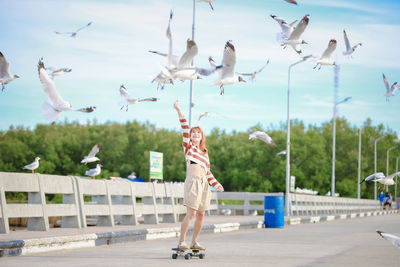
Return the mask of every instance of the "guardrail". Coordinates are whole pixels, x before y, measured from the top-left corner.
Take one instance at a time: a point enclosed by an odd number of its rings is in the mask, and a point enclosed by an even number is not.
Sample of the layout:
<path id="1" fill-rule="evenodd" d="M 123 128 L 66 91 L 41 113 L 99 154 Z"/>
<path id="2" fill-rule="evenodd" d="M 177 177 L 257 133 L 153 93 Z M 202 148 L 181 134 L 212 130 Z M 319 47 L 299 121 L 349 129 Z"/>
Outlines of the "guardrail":
<path id="1" fill-rule="evenodd" d="M 183 205 L 184 184 L 170 184 L 148 183 L 102 180 L 94 180 L 82 177 L 21 173 L 14 173 L 0 172 L 0 233 L 9 233 L 9 218 L 28 218 L 27 230 L 49 230 L 49 217 L 62 217 L 61 227 L 81 228 L 86 227 L 91 219 L 96 219 L 96 226 L 113 226 L 117 224 L 134 225 L 138 224 L 138 217 L 143 218 L 144 224 L 157 224 L 161 222 L 179 222 L 186 213 L 186 209 Z M 379 202 L 374 200 L 359 199 L 319 196 L 300 194 L 290 194 L 291 216 L 304 216 L 345 214 L 380 210 Z M 218 209 L 231 209 L 233 215 L 239 215 L 264 214 L 264 196 L 283 196 L 283 193 L 217 192 L 213 192 L 209 214 L 218 214 Z M 26 192 L 28 196 L 27 203 L 7 203 L 5 192 Z M 62 195 L 63 204 L 56 204 L 46 203 L 46 194 L 55 194 Z M 235 204 L 218 205 L 218 200 L 222 202 L 235 200 Z"/>
<path id="2" fill-rule="evenodd" d="M 94 180 L 86 178 L 73 176 L 64 176 L 37 174 L 0 172 L 0 233 L 9 233 L 9 218 L 28 218 L 27 229 L 45 231 L 49 229 L 49 217 L 62 216 L 61 227 L 81 228 L 87 226 L 89 218 L 95 218 L 98 226 L 114 226 L 117 222 L 121 224 L 134 225 L 138 224 L 138 217 L 143 217 L 144 223 L 157 224 L 161 222 L 177 222 L 186 213 L 186 209 L 183 205 L 183 185 L 177 184 L 146 183 L 103 180 Z M 7 203 L 5 192 L 23 192 L 28 193 L 27 203 Z M 46 194 L 62 194 L 63 204 L 54 204 L 46 203 Z M 217 214 L 218 210 L 217 194 L 213 191 L 211 199 L 209 214 Z"/>
<path id="3" fill-rule="evenodd" d="M 291 216 L 303 216 L 324 215 L 347 214 L 359 212 L 365 212 L 379 210 L 380 208 L 379 201 L 366 199 L 358 199 L 335 197 L 310 195 L 295 193 L 290 193 L 290 212 Z M 261 193 L 239 192 L 218 192 L 218 198 L 219 202 L 228 201 L 236 201 L 241 203 L 239 204 L 225 204 L 223 208 L 232 210 L 232 215 L 248 215 L 257 213 L 259 214 L 263 214 L 264 208 L 264 196 L 283 196 L 283 193 Z"/>
<path id="4" fill-rule="evenodd" d="M 295 194 L 290 194 L 291 203 L 291 208 L 290 208 L 292 216 L 302 216 L 325 215 L 333 215 L 344 214 L 359 213 L 380 210 L 380 205 L 378 200 L 362 199 L 346 198 L 340 197 L 322 196 L 299 194 L 293 193 Z"/>
<path id="5" fill-rule="evenodd" d="M 246 215 L 255 214 L 255 212 L 260 212 L 258 213 L 264 214 L 264 196 L 284 196 L 284 193 L 263 193 L 241 192 L 218 192 L 218 199 L 220 203 L 225 201 L 230 202 L 238 202 L 238 204 L 223 204 L 223 208 L 220 204 L 219 207 L 221 209 L 229 209 L 232 211 L 232 215 Z"/>

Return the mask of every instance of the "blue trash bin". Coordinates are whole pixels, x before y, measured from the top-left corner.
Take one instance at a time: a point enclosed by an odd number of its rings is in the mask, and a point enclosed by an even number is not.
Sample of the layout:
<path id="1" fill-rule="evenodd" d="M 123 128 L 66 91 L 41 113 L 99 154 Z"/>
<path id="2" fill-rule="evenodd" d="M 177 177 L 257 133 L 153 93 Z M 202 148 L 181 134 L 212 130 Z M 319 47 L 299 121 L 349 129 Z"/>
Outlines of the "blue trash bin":
<path id="1" fill-rule="evenodd" d="M 268 228 L 280 228 L 284 227 L 284 197 L 282 196 L 265 196 L 264 201 L 264 219 L 265 227 Z"/>

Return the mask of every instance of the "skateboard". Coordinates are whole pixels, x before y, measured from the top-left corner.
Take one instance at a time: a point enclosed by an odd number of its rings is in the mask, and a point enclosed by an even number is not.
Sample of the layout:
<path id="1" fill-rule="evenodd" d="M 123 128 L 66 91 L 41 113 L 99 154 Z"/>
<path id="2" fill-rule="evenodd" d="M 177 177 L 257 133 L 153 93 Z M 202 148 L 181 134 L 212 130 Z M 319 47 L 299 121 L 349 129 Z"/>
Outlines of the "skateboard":
<path id="1" fill-rule="evenodd" d="M 205 257 L 205 253 L 201 251 L 205 251 L 206 250 L 194 249 L 186 249 L 172 248 L 173 252 L 174 251 L 176 252 L 172 254 L 172 259 L 177 259 L 178 256 L 184 256 L 185 259 L 188 260 L 192 258 L 193 257 L 197 257 L 201 259 L 204 259 Z"/>

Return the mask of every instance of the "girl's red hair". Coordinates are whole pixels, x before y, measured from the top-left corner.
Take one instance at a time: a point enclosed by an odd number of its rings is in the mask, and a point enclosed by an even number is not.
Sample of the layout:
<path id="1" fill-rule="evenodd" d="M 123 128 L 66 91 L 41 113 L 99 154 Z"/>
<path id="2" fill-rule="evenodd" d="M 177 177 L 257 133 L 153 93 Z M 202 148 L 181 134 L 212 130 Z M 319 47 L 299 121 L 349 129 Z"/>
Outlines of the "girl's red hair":
<path id="1" fill-rule="evenodd" d="M 197 130 L 201 133 L 202 137 L 199 145 L 200 152 L 201 151 L 205 153 L 207 153 L 206 142 L 206 138 L 201 128 L 199 127 L 192 127 L 190 130 L 189 136 L 191 136 L 193 130 Z"/>

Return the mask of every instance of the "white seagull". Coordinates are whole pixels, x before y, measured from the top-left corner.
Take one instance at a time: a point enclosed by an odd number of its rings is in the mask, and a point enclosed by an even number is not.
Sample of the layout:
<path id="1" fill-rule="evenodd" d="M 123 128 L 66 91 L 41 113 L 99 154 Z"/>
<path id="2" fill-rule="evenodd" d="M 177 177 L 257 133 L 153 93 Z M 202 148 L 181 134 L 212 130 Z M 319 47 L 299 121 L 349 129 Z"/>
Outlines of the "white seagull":
<path id="1" fill-rule="evenodd" d="M 52 121 L 52 125 L 59 119 L 59 115 L 63 112 L 68 111 L 77 111 L 87 113 L 93 112 L 96 107 L 89 107 L 85 108 L 77 109 L 72 108 L 71 104 L 63 99 L 59 94 L 55 86 L 54 82 L 49 76 L 45 69 L 44 63 L 42 58 L 38 64 L 38 68 L 39 78 L 42 84 L 43 89 L 47 96 L 51 104 L 44 102 L 42 106 L 42 112 L 44 117 L 48 120 Z"/>
<path id="2" fill-rule="evenodd" d="M 261 140 L 268 144 L 272 146 L 276 146 L 276 145 L 272 139 L 267 133 L 260 131 L 255 131 L 255 132 L 249 135 L 249 140 L 257 140 L 255 139 Z"/>
<path id="3" fill-rule="evenodd" d="M 395 91 L 399 88 L 400 88 L 400 84 L 399 84 L 396 82 L 395 81 L 389 89 L 389 84 L 384 74 L 381 75 L 383 75 L 383 79 L 386 89 L 386 93 L 382 95 L 385 96 L 386 96 L 386 101 L 389 101 L 389 97 L 394 96 Z"/>
<path id="4" fill-rule="evenodd" d="M 164 79 L 169 78 L 184 80 L 191 80 L 202 79 L 198 74 L 205 76 L 208 76 L 215 72 L 218 67 L 211 68 L 211 69 L 195 67 L 190 64 L 198 53 L 198 48 L 196 44 L 193 40 L 188 39 L 187 42 L 186 50 L 182 56 L 180 57 L 174 55 L 170 56 L 167 54 L 161 52 L 150 50 L 149 52 L 162 56 L 167 57 L 169 62 L 168 70 L 161 66 L 161 74 Z"/>
<path id="5" fill-rule="evenodd" d="M 80 162 L 83 163 L 86 165 L 88 164 L 86 163 L 93 162 L 101 160 L 95 156 L 99 151 L 100 146 L 99 144 L 95 144 L 87 156 L 84 156 L 84 159 Z"/>
<path id="6" fill-rule="evenodd" d="M 336 65 L 335 61 L 331 59 L 331 54 L 333 53 L 337 46 L 337 42 L 335 39 L 331 39 L 329 42 L 328 46 L 320 58 L 317 60 L 316 65 L 313 69 L 314 69 L 319 65 L 318 71 L 319 70 L 320 70 L 322 65 Z"/>
<path id="7" fill-rule="evenodd" d="M 211 115 L 211 113 L 209 112 L 204 112 L 202 113 L 201 113 L 198 119 L 198 121 L 199 123 L 202 117 L 207 117 Z"/>
<path id="8" fill-rule="evenodd" d="M 78 32 L 85 28 L 90 26 L 92 23 L 93 22 L 89 22 L 89 23 L 82 27 L 77 29 L 76 31 L 72 32 L 61 32 L 55 31 L 56 34 L 66 34 L 71 36 L 69 37 L 73 37 L 75 38 Z"/>
<path id="9" fill-rule="evenodd" d="M 23 169 L 27 169 L 32 171 L 33 174 L 35 172 L 33 171 L 39 167 L 39 163 L 40 157 L 36 157 L 33 163 L 27 165 L 23 167 Z"/>
<path id="10" fill-rule="evenodd" d="M 227 216 L 231 215 L 231 211 L 232 213 L 231 209 L 223 207 L 225 206 L 225 204 L 223 201 L 221 205 L 223 208 L 221 210 L 221 214 Z"/>
<path id="11" fill-rule="evenodd" d="M 379 230 L 376 230 L 377 233 L 383 238 L 387 240 L 393 244 L 396 248 L 400 248 L 400 237 L 387 233 L 383 232 Z"/>
<path id="12" fill-rule="evenodd" d="M 360 184 L 364 182 L 365 181 L 369 181 L 375 178 L 383 178 L 385 177 L 383 173 L 382 172 L 378 172 L 373 174 L 372 174 L 365 178 L 360 182 Z"/>
<path id="13" fill-rule="evenodd" d="M 171 22 L 173 17 L 173 13 L 171 9 L 170 13 L 170 17 L 166 33 L 166 35 L 169 40 L 169 45 L 168 54 L 157 51 L 151 50 L 149 52 L 165 57 L 167 57 L 167 67 L 165 68 L 161 66 L 161 73 L 157 75 L 153 82 L 156 81 L 158 82 L 158 88 L 162 84 L 169 83 L 173 83 L 171 79 L 191 80 L 202 79 L 198 74 L 205 76 L 208 76 L 215 72 L 216 68 L 208 69 L 192 66 L 192 62 L 194 58 L 198 53 L 198 48 L 196 43 L 192 40 L 188 39 L 187 41 L 186 50 L 181 57 L 173 55 L 173 44 L 171 28 Z"/>
<path id="14" fill-rule="evenodd" d="M 124 107 L 126 107 L 126 111 L 128 111 L 128 105 L 132 104 L 136 104 L 140 102 L 155 102 L 159 100 L 160 99 L 153 97 L 145 98 L 139 99 L 141 98 L 132 98 L 124 85 L 121 85 L 119 90 L 120 92 L 120 96 L 124 99 L 117 104 L 121 106 L 121 110 Z"/>
<path id="15" fill-rule="evenodd" d="M 5 88 L 4 84 L 5 85 L 14 80 L 20 77 L 17 75 L 12 75 L 10 72 L 10 68 L 9 63 L 6 59 L 4 55 L 0 52 L 0 82 L 2 86 L 2 90 L 3 92 Z"/>
<path id="16" fill-rule="evenodd" d="M 172 77 L 170 72 L 165 68 L 161 66 L 161 72 L 152 80 L 152 84 L 153 82 L 157 82 L 157 91 L 161 85 L 161 87 L 162 91 L 164 88 L 166 83 L 167 84 L 173 84 L 173 77 Z M 171 24 L 173 16 L 173 12 L 174 11 L 170 10 L 170 13 L 168 25 L 166 32 L 166 35 L 169 40 L 169 53 L 167 54 L 163 54 L 156 51 L 148 51 L 150 52 L 165 56 L 168 58 L 168 66 L 171 67 L 172 65 L 172 41 Z"/>
<path id="17" fill-rule="evenodd" d="M 310 17 L 307 13 L 301 20 L 293 30 L 287 39 L 286 36 L 282 36 L 284 37 L 281 44 L 284 48 L 288 45 L 291 45 L 294 50 L 299 54 L 300 54 L 301 56 L 302 52 L 300 45 L 303 44 L 308 44 L 304 40 L 300 38 L 303 33 L 305 30 L 309 22 L 309 17 Z"/>
<path id="18" fill-rule="evenodd" d="M 59 68 L 57 69 L 52 67 L 49 67 L 45 69 L 49 72 L 48 73 L 53 80 L 55 76 L 59 76 L 72 71 L 72 69 L 66 68 Z"/>
<path id="19" fill-rule="evenodd" d="M 224 92 L 224 86 L 234 84 L 240 82 L 247 82 L 240 76 L 236 76 L 234 70 L 236 62 L 236 56 L 235 49 L 231 41 L 227 41 L 224 48 L 223 56 L 221 66 L 222 64 L 222 68 L 219 68 L 216 70 L 218 74 L 219 78 L 218 80 L 214 82 L 214 85 L 219 85 L 220 87 L 220 94 L 222 95 Z M 210 64 L 215 67 L 215 63 L 212 58 L 209 58 Z"/>
<path id="20" fill-rule="evenodd" d="M 346 46 L 346 51 L 343 52 L 343 55 L 351 56 L 352 54 L 358 46 L 362 46 L 362 43 L 359 43 L 352 47 L 351 46 L 345 30 L 343 30 L 345 44 Z"/>
<path id="21" fill-rule="evenodd" d="M 387 186 L 396 184 L 394 180 L 393 180 L 395 176 L 400 176 L 400 172 L 395 172 L 397 173 L 394 173 L 386 177 L 385 176 L 377 178 L 371 181 L 382 183 L 380 184 L 382 184 Z"/>
<path id="22" fill-rule="evenodd" d="M 256 75 L 260 73 L 269 63 L 269 59 L 268 59 L 265 65 L 258 70 L 255 71 L 251 73 L 238 73 L 239 75 L 246 76 L 250 76 L 250 79 L 253 81 L 255 81 L 256 77 Z"/>
<path id="23" fill-rule="evenodd" d="M 277 156 L 280 155 L 286 155 L 287 154 L 286 150 L 282 150 L 284 151 L 281 151 L 276 154 Z"/>
<path id="24" fill-rule="evenodd" d="M 214 0 L 196 0 L 199 2 L 204 2 L 209 3 L 210 6 L 213 11 L 214 9 L 212 3 Z"/>
<path id="25" fill-rule="evenodd" d="M 92 177 L 94 180 L 96 175 L 97 177 L 101 172 L 101 167 L 103 167 L 103 165 L 99 164 L 97 164 L 96 167 L 97 168 L 91 169 L 85 172 L 85 175 Z"/>
<path id="26" fill-rule="evenodd" d="M 175 68 L 169 68 L 169 71 L 172 73 L 173 77 L 178 79 L 185 80 L 195 80 L 201 78 L 197 75 L 197 71 L 195 68 L 191 68 L 191 63 L 196 55 L 198 54 L 198 48 L 196 44 L 193 40 L 188 39 L 187 41 L 186 50 L 182 56 L 180 57 L 178 62 Z"/>
<path id="27" fill-rule="evenodd" d="M 281 43 L 286 39 L 288 39 L 295 28 L 294 25 L 298 20 L 296 20 L 289 24 L 283 19 L 275 15 L 270 15 L 270 17 L 274 19 L 280 26 L 282 31 L 281 32 L 277 34 L 277 41 Z"/>
<path id="28" fill-rule="evenodd" d="M 174 84 L 173 81 L 172 77 L 169 77 L 162 72 L 160 72 L 152 81 L 151 83 L 156 82 L 157 84 L 157 91 L 160 87 L 162 91 L 163 90 L 164 90 L 166 84 Z"/>

